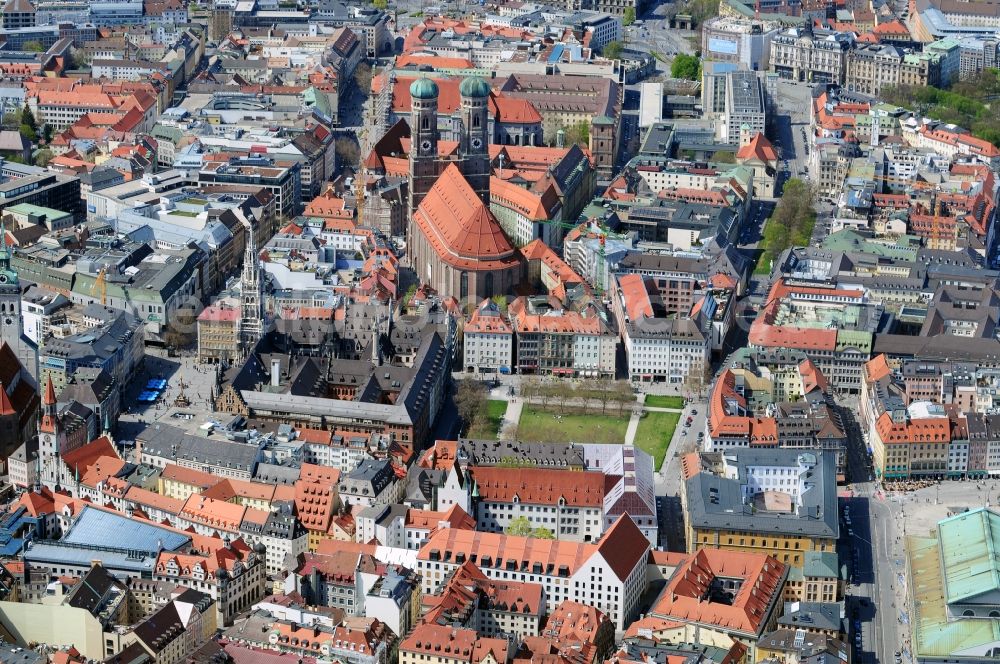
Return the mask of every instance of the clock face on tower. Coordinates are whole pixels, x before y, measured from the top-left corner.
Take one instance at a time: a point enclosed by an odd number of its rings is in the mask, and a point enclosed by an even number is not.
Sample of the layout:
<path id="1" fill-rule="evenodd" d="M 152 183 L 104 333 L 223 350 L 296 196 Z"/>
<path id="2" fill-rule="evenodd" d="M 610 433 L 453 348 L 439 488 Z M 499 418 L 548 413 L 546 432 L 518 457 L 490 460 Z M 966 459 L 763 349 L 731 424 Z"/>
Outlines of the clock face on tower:
<path id="1" fill-rule="evenodd" d="M 479 138 L 473 138 L 471 141 L 471 146 L 472 148 L 477 150 L 482 148 L 482 140 Z"/>
<path id="2" fill-rule="evenodd" d="M 428 154 L 432 148 L 432 144 L 430 140 L 425 140 L 420 143 L 421 152 L 424 154 Z"/>
<path id="3" fill-rule="evenodd" d="M 8 277 L 4 274 L 0 274 L 0 284 L 6 284 L 8 281 Z"/>

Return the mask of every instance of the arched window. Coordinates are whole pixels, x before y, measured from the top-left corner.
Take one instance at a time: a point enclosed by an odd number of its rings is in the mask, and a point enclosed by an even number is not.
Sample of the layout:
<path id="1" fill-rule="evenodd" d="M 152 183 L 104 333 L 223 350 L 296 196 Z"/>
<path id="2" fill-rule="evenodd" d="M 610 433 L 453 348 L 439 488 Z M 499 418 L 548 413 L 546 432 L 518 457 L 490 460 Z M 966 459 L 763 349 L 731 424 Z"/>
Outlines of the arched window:
<path id="1" fill-rule="evenodd" d="M 962 615 L 965 617 L 974 617 L 975 613 L 971 610 L 965 610 Z"/>
<path id="2" fill-rule="evenodd" d="M 428 117 L 424 116 L 422 119 L 421 124 L 422 129 L 429 129 L 429 121 Z"/>
<path id="3" fill-rule="evenodd" d="M 480 126 L 480 118 L 478 114 L 473 116 L 473 128 L 479 128 Z"/>
<path id="4" fill-rule="evenodd" d="M 493 289 L 494 287 L 494 275 L 491 271 L 485 275 L 484 282 L 484 296 L 490 297 L 494 295 Z"/>
<path id="5" fill-rule="evenodd" d="M 995 611 L 989 611 L 989 617 L 992 618 L 1000 618 L 1000 611 L 993 610 Z"/>
<path id="6" fill-rule="evenodd" d="M 462 271 L 460 275 L 460 299 L 465 300 L 468 296 L 468 272 Z"/>

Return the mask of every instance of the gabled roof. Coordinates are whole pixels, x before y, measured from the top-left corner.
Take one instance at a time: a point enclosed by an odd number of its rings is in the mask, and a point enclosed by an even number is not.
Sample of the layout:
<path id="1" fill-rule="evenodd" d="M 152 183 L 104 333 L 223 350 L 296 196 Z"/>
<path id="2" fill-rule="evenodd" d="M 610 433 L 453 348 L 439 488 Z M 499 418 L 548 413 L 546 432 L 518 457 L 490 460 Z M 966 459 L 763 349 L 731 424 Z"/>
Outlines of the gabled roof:
<path id="1" fill-rule="evenodd" d="M 597 545 L 597 550 L 602 556 L 620 581 L 625 581 L 639 562 L 646 559 L 650 546 L 649 541 L 643 534 L 628 515 L 623 515 L 603 534 Z"/>
<path id="2" fill-rule="evenodd" d="M 82 478 L 101 457 L 111 457 L 115 459 L 119 459 L 116 449 L 110 439 L 106 436 L 102 436 L 90 442 L 66 453 L 62 456 L 64 464 L 69 468 L 71 472 L 78 473 Z"/>
<path id="3" fill-rule="evenodd" d="M 486 270 L 492 265 L 497 269 L 508 267 L 519 260 L 514 249 L 497 220 L 468 183 L 456 165 L 452 163 L 445 170 L 432 187 L 419 206 L 414 216 L 419 229 L 441 259 L 451 265 L 462 268 L 475 267 Z"/>
<path id="4" fill-rule="evenodd" d="M 501 123 L 512 124 L 537 124 L 542 122 L 541 116 L 529 100 L 525 99 L 508 97 L 501 94 L 495 94 L 492 99 L 496 109 L 496 117 Z"/>
<path id="5" fill-rule="evenodd" d="M 468 468 L 468 474 L 475 480 L 480 499 L 491 502 L 512 502 L 516 498 L 520 504 L 556 505 L 563 500 L 565 505 L 573 507 L 599 507 L 603 505 L 605 493 L 605 478 L 602 472 L 569 472 L 559 469 L 535 468 L 509 468 L 498 466 L 477 466 Z"/>
<path id="6" fill-rule="evenodd" d="M 763 133 L 757 133 L 748 144 L 740 148 L 736 155 L 738 160 L 748 160 L 755 159 L 765 164 L 777 161 L 778 156 L 773 146 Z"/>

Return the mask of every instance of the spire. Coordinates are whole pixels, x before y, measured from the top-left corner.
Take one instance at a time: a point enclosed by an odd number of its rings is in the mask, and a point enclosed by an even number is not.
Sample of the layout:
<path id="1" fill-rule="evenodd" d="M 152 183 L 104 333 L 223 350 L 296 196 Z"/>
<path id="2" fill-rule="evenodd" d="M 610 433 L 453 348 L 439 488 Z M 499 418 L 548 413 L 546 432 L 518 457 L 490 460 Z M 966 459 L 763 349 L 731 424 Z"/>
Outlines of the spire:
<path id="1" fill-rule="evenodd" d="M 246 241 L 244 262 L 241 283 L 241 317 L 239 327 L 240 357 L 247 357 L 255 348 L 263 334 L 262 290 L 259 269 L 259 257 L 256 246 L 253 224 L 248 221 L 246 231 Z"/>
<path id="2" fill-rule="evenodd" d="M 43 405 L 47 406 L 51 406 L 55 405 L 56 401 L 53 382 L 52 383 L 51 373 L 47 377 L 47 383 L 45 393 L 43 399 Z"/>

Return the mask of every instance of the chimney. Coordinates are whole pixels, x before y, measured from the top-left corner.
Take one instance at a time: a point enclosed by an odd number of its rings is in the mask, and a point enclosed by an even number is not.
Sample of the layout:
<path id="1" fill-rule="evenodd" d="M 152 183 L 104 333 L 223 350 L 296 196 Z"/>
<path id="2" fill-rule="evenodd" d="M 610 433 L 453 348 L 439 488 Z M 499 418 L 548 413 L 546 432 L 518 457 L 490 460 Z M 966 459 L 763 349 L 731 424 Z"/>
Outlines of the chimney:
<path id="1" fill-rule="evenodd" d="M 271 387 L 280 387 L 280 359 L 275 358 L 271 360 Z"/>

